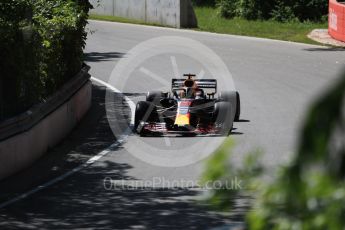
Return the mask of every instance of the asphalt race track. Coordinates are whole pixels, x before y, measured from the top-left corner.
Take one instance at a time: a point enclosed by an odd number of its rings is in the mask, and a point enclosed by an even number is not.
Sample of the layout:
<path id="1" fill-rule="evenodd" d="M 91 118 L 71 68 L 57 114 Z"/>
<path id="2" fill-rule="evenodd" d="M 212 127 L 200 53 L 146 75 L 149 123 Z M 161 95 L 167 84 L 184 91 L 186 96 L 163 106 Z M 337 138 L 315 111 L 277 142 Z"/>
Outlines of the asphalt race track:
<path id="1" fill-rule="evenodd" d="M 84 228 L 119 229 L 211 229 L 222 226 L 241 226 L 248 199 L 244 197 L 238 197 L 235 202 L 234 210 L 226 218 L 221 214 L 210 212 L 201 204 L 194 201 L 198 198 L 198 189 L 187 189 L 182 186 L 178 189 L 164 187 L 165 182 L 196 181 L 200 176 L 205 163 L 198 160 L 201 155 L 217 147 L 224 138 L 218 137 L 176 137 L 162 138 L 152 137 L 140 138 L 130 133 L 121 145 L 113 149 L 105 156 L 92 165 L 51 186 L 0 210 L 0 228 L 54 228 L 61 229 Z M 223 61 L 231 73 L 236 89 L 240 92 L 242 107 L 241 122 L 235 123 L 232 136 L 237 144 L 231 159 L 236 165 L 240 165 L 242 158 L 250 151 L 260 150 L 264 152 L 264 162 L 267 167 L 274 167 L 288 161 L 293 155 L 294 148 L 298 142 L 298 130 L 309 104 L 335 80 L 345 64 L 345 51 L 339 49 L 262 39 L 153 27 L 106 22 L 90 21 L 89 29 L 93 32 L 89 36 L 85 52 L 87 64 L 91 65 L 91 74 L 95 78 L 108 82 L 117 63 L 131 59 L 135 54 L 129 50 L 145 41 L 162 36 L 175 36 L 192 39 L 201 43 L 215 52 Z M 94 107 L 90 114 L 99 116 L 91 128 L 86 121 L 78 127 L 88 138 L 90 145 L 85 142 L 69 141 L 69 146 L 72 152 L 73 144 L 83 146 L 77 148 L 86 159 L 96 154 L 123 137 L 131 117 L 130 105 L 125 100 L 124 96 L 135 102 L 143 99 L 148 90 L 160 89 L 168 90 L 171 79 L 175 74 L 194 73 L 217 79 L 221 76 L 212 76 L 203 63 L 180 54 L 174 54 L 170 51 L 152 50 L 160 55 L 150 57 L 143 62 L 133 63 L 133 70 L 130 77 L 125 79 L 118 77 L 111 85 L 121 91 L 124 95 L 117 94 L 95 81 L 94 92 L 99 96 L 97 104 L 101 107 Z M 134 181 L 159 181 L 160 186 L 151 188 L 133 189 L 129 187 L 107 190 L 104 185 L 105 177 L 130 185 Z M 177 167 L 181 158 L 192 163 L 182 167 Z M 220 83 L 219 88 L 225 90 L 228 86 Z M 113 100 L 103 102 L 105 95 Z M 158 157 L 163 160 L 155 162 Z M 113 132 L 109 129 L 108 120 Z"/>

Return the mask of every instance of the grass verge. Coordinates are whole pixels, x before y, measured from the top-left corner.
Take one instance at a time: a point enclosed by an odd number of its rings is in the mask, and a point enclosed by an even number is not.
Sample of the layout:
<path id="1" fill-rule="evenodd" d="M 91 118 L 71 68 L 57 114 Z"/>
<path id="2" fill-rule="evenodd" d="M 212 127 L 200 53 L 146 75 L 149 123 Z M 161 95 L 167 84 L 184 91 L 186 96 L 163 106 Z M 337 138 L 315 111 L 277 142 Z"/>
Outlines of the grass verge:
<path id="1" fill-rule="evenodd" d="M 237 18 L 233 19 L 224 19 L 217 15 L 217 10 L 213 8 L 205 7 L 196 7 L 195 12 L 197 16 L 199 28 L 197 30 L 214 32 L 218 33 L 240 35 L 273 39 L 289 41 L 306 43 L 311 44 L 320 44 L 308 38 L 307 35 L 314 29 L 318 29 L 327 28 L 327 23 L 314 23 L 308 22 L 304 23 L 298 22 L 293 22 L 283 23 L 271 20 L 267 21 L 251 21 Z"/>
<path id="2" fill-rule="evenodd" d="M 139 20 L 125 18 L 114 16 L 107 16 L 94 14 L 90 14 L 89 17 L 89 19 L 95 20 L 108 21 L 115 22 L 126 23 L 133 24 L 148 25 L 162 27 L 166 27 L 168 26 L 163 26 L 158 24 L 152 23 L 147 23 L 143 21 Z"/>
<path id="3" fill-rule="evenodd" d="M 225 19 L 218 16 L 216 9 L 208 7 L 194 7 L 198 22 L 198 27 L 194 30 L 201 31 L 205 31 L 226 34 L 240 35 L 265 38 L 313 44 L 320 44 L 306 37 L 308 36 L 306 35 L 314 29 L 318 29 L 327 28 L 327 23 L 317 23 L 307 22 L 303 23 L 299 22 L 292 22 L 284 23 L 273 21 L 251 21 L 237 18 L 233 19 Z M 146 23 L 142 21 L 111 16 L 104 16 L 91 14 L 90 19 L 119 22 L 137 24 L 160 26 L 162 25 Z"/>

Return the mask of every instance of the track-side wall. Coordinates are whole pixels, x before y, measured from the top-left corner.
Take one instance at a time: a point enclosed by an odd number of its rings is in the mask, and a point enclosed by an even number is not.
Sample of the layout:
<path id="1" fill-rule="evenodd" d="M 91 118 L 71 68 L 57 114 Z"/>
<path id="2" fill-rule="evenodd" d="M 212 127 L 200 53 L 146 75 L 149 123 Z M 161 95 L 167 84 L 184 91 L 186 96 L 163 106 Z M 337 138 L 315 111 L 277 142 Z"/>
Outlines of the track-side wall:
<path id="1" fill-rule="evenodd" d="M 197 20 L 190 0 L 100 0 L 102 1 L 94 0 L 90 0 L 91 4 L 95 7 L 91 10 L 91 14 L 114 16 L 138 20 L 149 23 L 178 28 L 188 28 L 197 27 Z"/>
<path id="2" fill-rule="evenodd" d="M 54 147 L 70 133 L 87 112 L 91 105 L 92 93 L 92 84 L 89 79 L 88 67 L 84 67 L 82 71 L 74 78 L 68 82 L 54 95 L 45 102 L 35 106 L 25 113 L 6 121 L 0 122 L 0 180 L 12 175 L 32 165 L 38 159 L 47 152 L 47 150 Z"/>
<path id="3" fill-rule="evenodd" d="M 330 0 L 329 3 L 329 23 L 328 30 L 330 35 L 334 38 L 341 41 L 345 42 L 345 5 L 344 3 L 340 3 L 335 0 Z"/>

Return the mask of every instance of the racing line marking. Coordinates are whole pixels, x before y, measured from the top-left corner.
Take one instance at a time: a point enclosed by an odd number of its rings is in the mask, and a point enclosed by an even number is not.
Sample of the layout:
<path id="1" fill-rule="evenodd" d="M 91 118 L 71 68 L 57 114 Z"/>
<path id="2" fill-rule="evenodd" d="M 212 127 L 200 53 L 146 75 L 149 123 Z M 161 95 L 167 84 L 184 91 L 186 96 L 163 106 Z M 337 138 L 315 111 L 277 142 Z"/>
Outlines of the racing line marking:
<path id="1" fill-rule="evenodd" d="M 118 140 L 113 144 L 106 149 L 91 158 L 86 162 L 81 165 L 62 175 L 35 188 L 27 192 L 5 202 L 0 204 L 0 209 L 4 208 L 10 205 L 28 197 L 48 187 L 57 183 L 78 172 L 88 167 L 96 162 L 108 154 L 116 148 L 120 146 L 127 138 L 129 134 L 130 130 L 128 129 L 126 133 L 120 136 Z M 131 125 L 135 124 L 134 123 L 135 105 L 133 101 L 128 98 L 127 96 L 123 95 L 125 99 L 131 110 Z M 121 93 L 119 90 L 107 83 L 97 78 L 91 77 L 91 80 L 105 86 L 111 90 L 116 93 Z"/>

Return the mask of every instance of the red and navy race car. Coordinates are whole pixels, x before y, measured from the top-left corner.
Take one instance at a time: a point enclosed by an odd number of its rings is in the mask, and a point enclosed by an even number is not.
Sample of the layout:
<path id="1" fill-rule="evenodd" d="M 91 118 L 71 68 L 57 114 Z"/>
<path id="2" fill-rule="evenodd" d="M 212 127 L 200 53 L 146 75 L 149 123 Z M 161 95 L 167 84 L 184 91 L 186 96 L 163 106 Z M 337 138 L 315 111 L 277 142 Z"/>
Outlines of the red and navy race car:
<path id="1" fill-rule="evenodd" d="M 147 92 L 146 101 L 139 101 L 136 106 L 134 130 L 142 136 L 152 136 L 172 134 L 175 135 L 204 135 L 208 134 L 221 135 L 228 135 L 233 127 L 233 122 L 239 120 L 240 114 L 240 97 L 238 91 L 230 91 L 217 93 L 217 80 L 213 79 L 195 79 L 196 75 L 190 74 L 185 74 L 186 79 L 172 79 L 172 88 L 171 93 L 157 91 Z"/>

